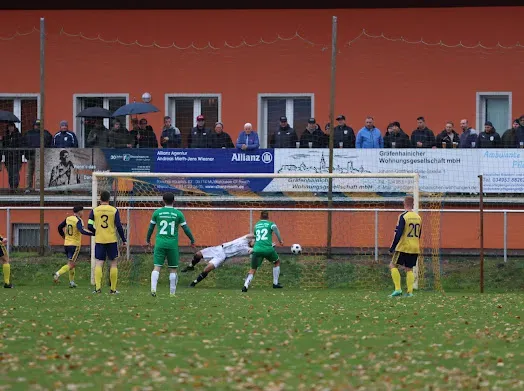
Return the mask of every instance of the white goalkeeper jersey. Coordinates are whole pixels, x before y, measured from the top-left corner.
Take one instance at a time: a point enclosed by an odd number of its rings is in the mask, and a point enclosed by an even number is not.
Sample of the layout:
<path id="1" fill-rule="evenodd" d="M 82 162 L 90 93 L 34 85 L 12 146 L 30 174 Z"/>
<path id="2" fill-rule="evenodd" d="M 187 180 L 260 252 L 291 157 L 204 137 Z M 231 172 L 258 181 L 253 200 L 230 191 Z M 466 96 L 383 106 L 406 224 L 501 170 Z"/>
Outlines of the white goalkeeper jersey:
<path id="1" fill-rule="evenodd" d="M 246 236 L 241 237 L 229 242 L 223 243 L 222 247 L 227 258 L 241 256 L 246 256 L 250 253 L 251 249 L 249 242 L 248 235 L 244 235 Z"/>

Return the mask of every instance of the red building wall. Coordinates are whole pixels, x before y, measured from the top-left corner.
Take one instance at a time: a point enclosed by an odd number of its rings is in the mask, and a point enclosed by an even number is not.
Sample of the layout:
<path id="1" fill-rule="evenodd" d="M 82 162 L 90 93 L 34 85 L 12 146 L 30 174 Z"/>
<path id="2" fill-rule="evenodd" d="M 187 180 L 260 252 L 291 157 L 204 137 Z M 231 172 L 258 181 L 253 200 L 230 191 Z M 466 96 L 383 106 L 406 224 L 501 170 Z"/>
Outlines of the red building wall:
<path id="1" fill-rule="evenodd" d="M 373 34 L 409 40 L 455 44 L 495 46 L 498 42 L 508 46 L 524 40 L 520 19 L 524 19 L 524 7 L 483 8 L 364 10 L 136 11 L 3 11 L 0 15 L 0 36 L 6 38 L 17 32 L 24 33 L 38 27 L 40 17 L 45 17 L 48 35 L 46 53 L 46 96 L 45 111 L 46 127 L 55 132 L 61 119 L 73 120 L 73 93 L 128 93 L 139 100 L 143 91 L 149 91 L 162 113 L 148 115 L 148 119 L 155 129 L 161 129 L 165 93 L 194 93 L 217 92 L 222 94 L 222 119 L 231 137 L 236 137 L 245 122 L 257 123 L 257 93 L 315 92 L 315 117 L 324 124 L 329 118 L 331 16 L 338 15 L 340 51 L 337 66 L 336 113 L 345 113 L 353 127 L 360 128 L 367 114 L 374 115 L 380 129 L 391 120 L 399 120 L 408 134 L 415 126 L 415 117 L 425 115 L 431 128 L 441 130 L 448 119 L 457 121 L 467 116 L 474 125 L 476 106 L 475 95 L 476 91 L 513 91 L 513 116 L 524 113 L 524 91 L 521 87 L 524 58 L 524 48 L 510 49 L 452 48 L 361 37 L 348 46 L 364 29 Z M 39 92 L 39 34 L 35 33 L 0 41 L 0 93 Z M 209 43 L 218 49 L 188 50 L 109 43 L 64 35 L 61 31 L 109 40 L 138 41 L 143 45 L 156 44 L 203 47 Z M 237 46 L 244 38 L 248 43 L 293 36 L 297 31 L 314 46 L 300 39 L 233 49 L 223 47 L 225 42 Z"/>

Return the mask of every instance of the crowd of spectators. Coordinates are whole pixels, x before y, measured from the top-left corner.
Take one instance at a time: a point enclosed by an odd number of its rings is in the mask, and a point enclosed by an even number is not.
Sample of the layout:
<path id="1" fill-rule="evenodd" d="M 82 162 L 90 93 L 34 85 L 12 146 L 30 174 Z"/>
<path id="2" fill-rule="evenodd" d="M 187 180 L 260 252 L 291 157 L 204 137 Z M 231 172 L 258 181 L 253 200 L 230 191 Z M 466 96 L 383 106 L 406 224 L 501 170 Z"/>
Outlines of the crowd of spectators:
<path id="1" fill-rule="evenodd" d="M 425 117 L 417 117 L 416 128 L 408 135 L 397 120 L 388 124 L 384 133 L 375 126 L 374 118 L 369 116 L 365 119 L 363 127 L 356 132 L 347 124 L 345 115 L 336 116 L 337 124 L 333 132 L 334 136 L 333 145 L 337 148 L 524 148 L 524 115 L 514 120 L 511 128 L 500 134 L 490 121 L 485 122 L 483 131 L 477 131 L 470 126 L 468 119 L 461 119 L 458 132 L 453 121 L 447 121 L 442 131 L 436 133 L 427 127 Z M 131 129 L 127 129 L 118 119 L 113 121 L 111 129 L 105 127 L 102 119 L 94 119 L 94 125 L 86 138 L 86 147 L 95 148 L 158 148 L 159 144 L 163 148 L 236 148 L 244 151 L 255 150 L 260 147 L 260 140 L 251 123 L 246 123 L 235 142 L 225 130 L 223 122 L 216 122 L 213 130 L 206 126 L 205 116 L 199 115 L 196 119 L 196 126 L 192 128 L 185 144 L 180 129 L 174 126 L 171 116 L 164 117 L 164 123 L 159 141 L 154 131 L 145 118 L 131 120 Z M 23 134 L 18 130 L 15 123 L 8 123 L 5 132 L 0 134 L 0 147 L 4 152 L 4 164 L 8 172 L 10 189 L 16 189 L 19 185 L 19 175 L 23 154 L 27 162 L 27 187 L 32 189 L 35 166 L 35 149 L 40 147 L 40 121 L 36 120 L 31 128 Z M 329 146 L 330 125 L 326 124 L 324 131 L 314 118 L 308 119 L 306 128 L 299 134 L 291 127 L 286 116 L 280 116 L 278 128 L 269 134 L 269 148 L 325 148 Z M 78 148 L 79 144 L 76 134 L 68 128 L 68 121 L 61 121 L 59 129 L 54 136 L 48 131 L 44 129 L 44 148 Z"/>

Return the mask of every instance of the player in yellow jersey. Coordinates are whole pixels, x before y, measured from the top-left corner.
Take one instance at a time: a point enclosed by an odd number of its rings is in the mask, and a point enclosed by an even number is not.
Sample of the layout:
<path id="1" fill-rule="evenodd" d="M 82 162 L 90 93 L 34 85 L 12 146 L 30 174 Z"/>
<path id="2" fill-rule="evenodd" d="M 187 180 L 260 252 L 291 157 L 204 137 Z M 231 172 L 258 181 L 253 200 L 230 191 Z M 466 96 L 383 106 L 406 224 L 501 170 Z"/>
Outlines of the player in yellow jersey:
<path id="1" fill-rule="evenodd" d="M 66 218 L 63 222 L 59 224 L 58 229 L 59 234 L 64 238 L 64 248 L 68 261 L 68 263 L 60 268 L 57 272 L 53 273 L 54 282 L 57 283 L 61 275 L 69 271 L 69 288 L 76 288 L 76 283 L 74 282 L 75 272 L 75 263 L 81 248 L 82 235 L 93 236 L 93 233 L 85 230 L 84 229 L 82 218 L 84 208 L 81 206 L 75 206 L 73 209 L 73 215 Z"/>
<path id="2" fill-rule="evenodd" d="M 395 289 L 390 297 L 402 296 L 401 283 L 401 278 L 398 266 L 402 266 L 406 270 L 407 296 L 409 297 L 413 296 L 414 273 L 412 269 L 416 266 L 418 257 L 420 253 L 420 240 L 422 228 L 422 219 L 417 213 L 413 212 L 414 200 L 412 196 L 407 196 L 404 200 L 404 205 L 405 211 L 399 216 L 394 239 L 389 252 L 393 254 L 392 260 L 390 264 L 391 274 L 394 283 Z"/>
<path id="3" fill-rule="evenodd" d="M 120 293 L 116 289 L 118 275 L 117 262 L 118 253 L 117 232 L 120 236 L 125 247 L 126 239 L 123 228 L 121 224 L 119 212 L 115 207 L 109 205 L 110 195 L 109 191 L 102 191 L 100 195 L 100 205 L 93 209 L 90 213 L 88 223 L 88 229 L 94 233 L 95 241 L 95 257 L 96 261 L 95 272 L 95 289 L 93 293 L 101 293 L 102 273 L 102 267 L 107 258 L 110 260 L 110 277 L 111 287 L 110 294 L 116 294 Z"/>
<path id="4" fill-rule="evenodd" d="M 14 287 L 13 286 L 10 280 L 10 265 L 8 252 L 6 248 L 7 240 L 7 239 L 0 235 L 0 259 L 2 262 L 2 266 L 4 282 L 4 288 L 5 288 L 9 289 Z"/>

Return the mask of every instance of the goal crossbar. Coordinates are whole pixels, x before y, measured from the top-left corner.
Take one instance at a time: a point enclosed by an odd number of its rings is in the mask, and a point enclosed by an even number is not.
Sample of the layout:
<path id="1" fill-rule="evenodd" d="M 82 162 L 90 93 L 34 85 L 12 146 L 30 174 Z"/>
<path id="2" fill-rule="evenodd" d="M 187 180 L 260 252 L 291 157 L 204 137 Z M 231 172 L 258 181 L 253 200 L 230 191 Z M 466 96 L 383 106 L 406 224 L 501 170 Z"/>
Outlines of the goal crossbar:
<path id="1" fill-rule="evenodd" d="M 299 174 L 295 173 L 156 173 L 138 172 L 134 173 L 98 171 L 92 172 L 93 178 L 102 177 L 120 177 L 149 178 L 153 177 L 158 178 L 169 178 L 171 177 L 186 178 L 262 178 L 323 178 L 327 179 L 332 178 L 371 178 L 411 178 L 418 183 L 419 177 L 419 173 L 324 173 L 303 173 Z"/>

